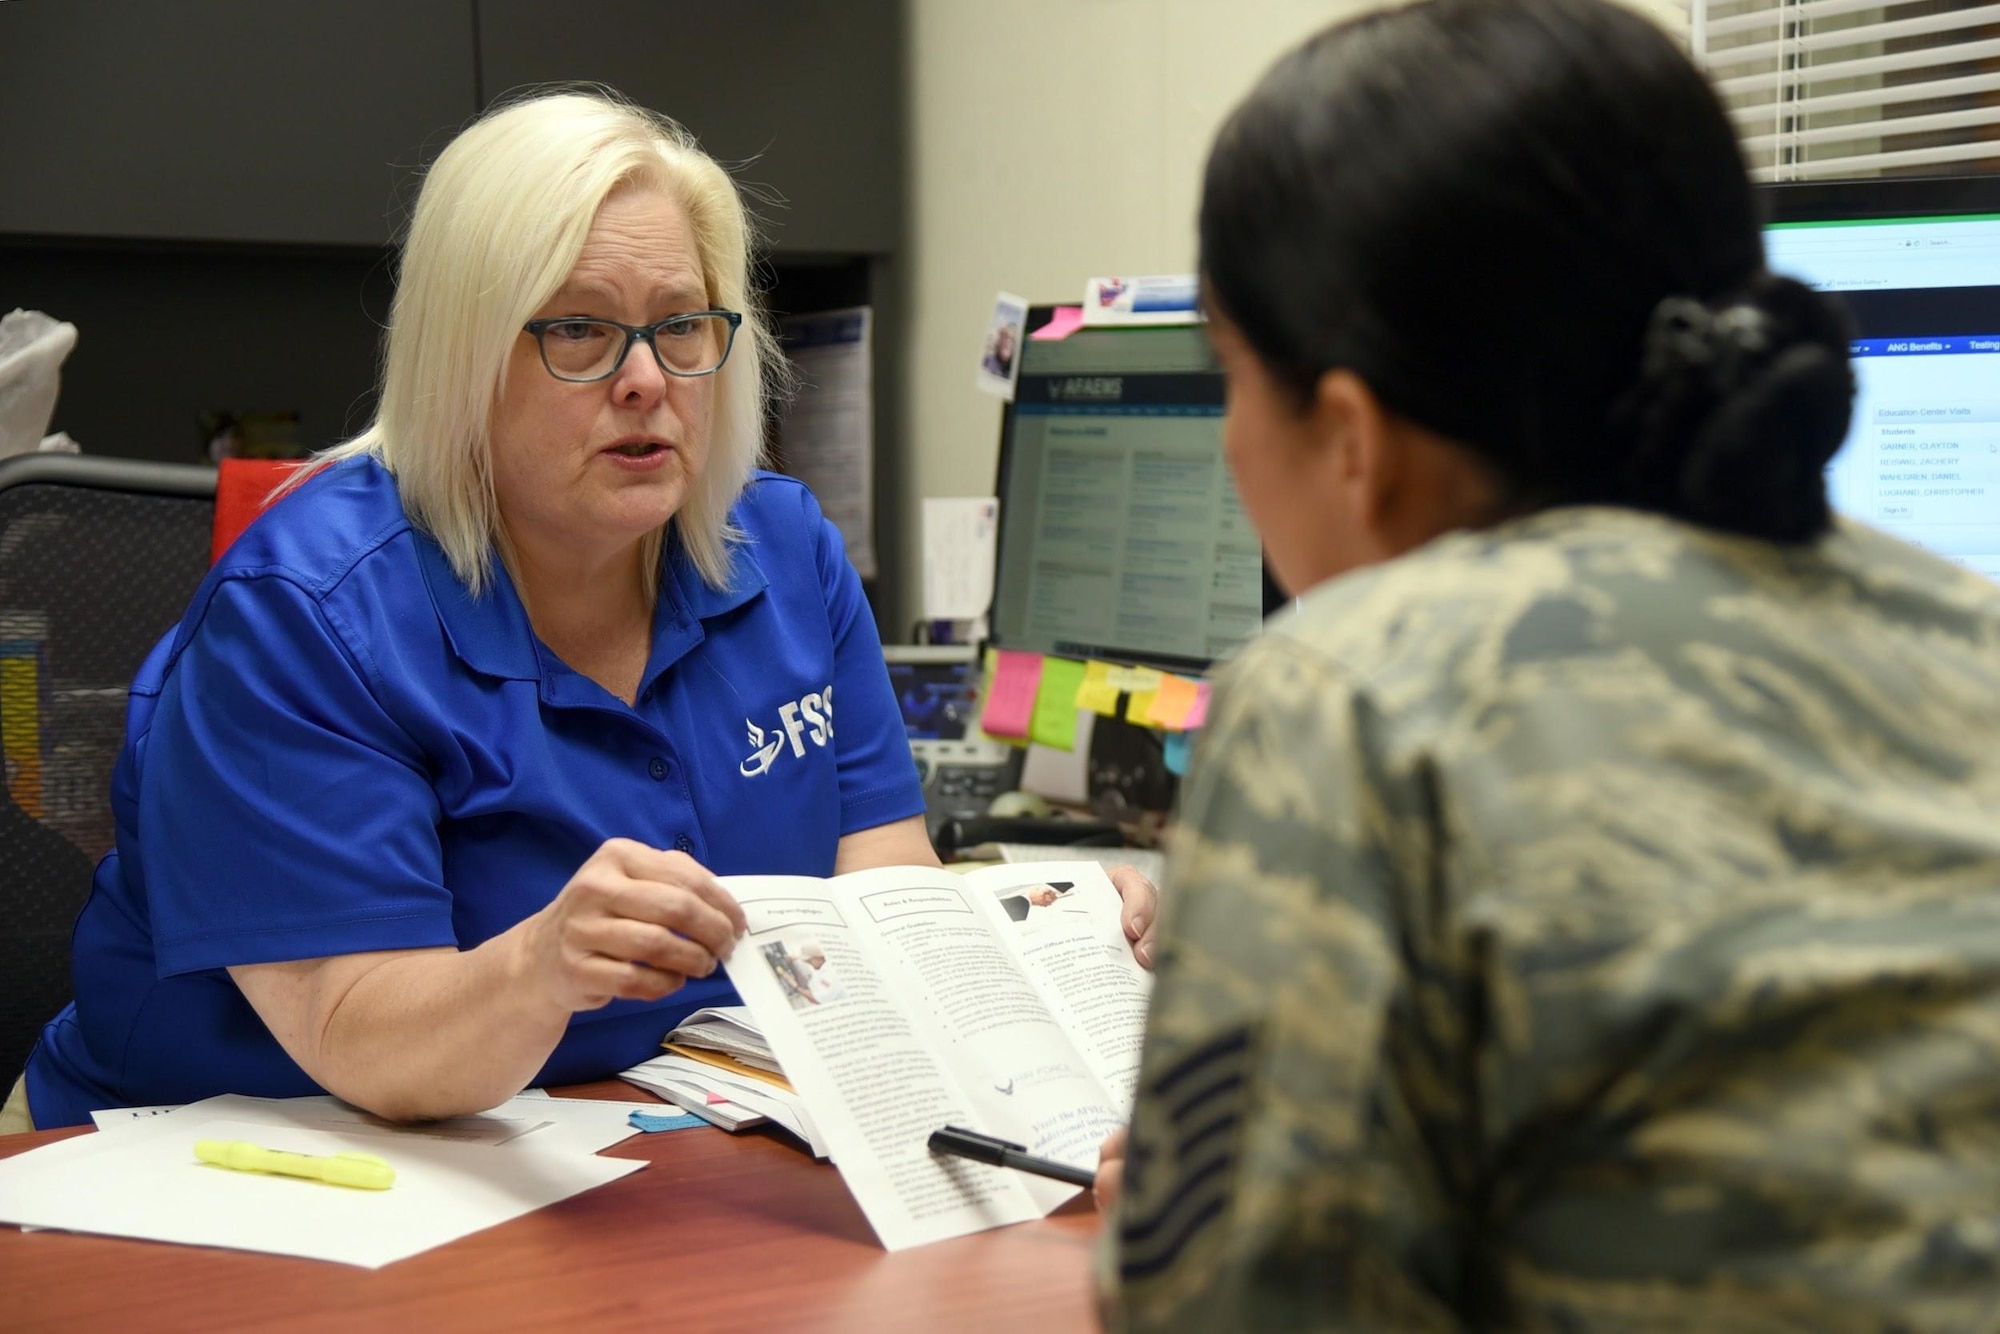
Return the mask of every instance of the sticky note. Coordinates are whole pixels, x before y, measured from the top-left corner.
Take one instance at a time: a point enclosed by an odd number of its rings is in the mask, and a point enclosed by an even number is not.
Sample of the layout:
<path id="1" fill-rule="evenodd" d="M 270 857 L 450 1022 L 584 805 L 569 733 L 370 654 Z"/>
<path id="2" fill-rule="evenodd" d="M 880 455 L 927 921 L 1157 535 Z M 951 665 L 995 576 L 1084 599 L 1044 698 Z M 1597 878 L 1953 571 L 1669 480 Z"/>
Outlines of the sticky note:
<path id="1" fill-rule="evenodd" d="M 1212 682 L 1202 681 L 1197 684 L 1196 697 L 1183 719 L 1182 727 L 1190 731 L 1195 730 L 1205 726 L 1211 700 Z"/>
<path id="2" fill-rule="evenodd" d="M 1144 694 L 1157 690 L 1164 673 L 1152 668 L 1123 666 L 1108 666 L 1107 679 L 1114 689 L 1131 694 Z"/>
<path id="3" fill-rule="evenodd" d="M 1023 738 L 1028 736 L 1045 660 L 1039 654 L 1005 649 L 998 651 L 991 685 L 984 707 L 980 729 L 990 735 L 1003 738 Z"/>
<path id="4" fill-rule="evenodd" d="M 1188 732 L 1172 732 L 1165 737 L 1163 761 L 1170 773 L 1178 776 L 1186 774 L 1193 746 L 1193 734 Z"/>
<path id="5" fill-rule="evenodd" d="M 650 1133 L 691 1128 L 709 1124 L 703 1118 L 687 1113 L 657 1114 L 634 1109 L 629 1113 L 628 1123 L 638 1130 Z"/>
<path id="6" fill-rule="evenodd" d="M 993 690 L 998 661 L 998 649 L 986 648 L 982 658 L 982 675 L 978 698 L 982 703 L 993 698 Z M 1018 737 L 990 737 L 989 739 L 998 740 L 1025 750 L 1028 744 L 1026 736 Z M 989 735 L 983 732 L 983 718 L 981 719 L 982 735 Z"/>
<path id="7" fill-rule="evenodd" d="M 1145 720 L 1149 725 L 1179 731 L 1186 727 L 1186 716 L 1196 701 L 1200 683 L 1192 679 L 1166 674 L 1157 690 Z"/>
<path id="8" fill-rule="evenodd" d="M 1084 678 L 1079 688 L 1075 702 L 1076 707 L 1106 717 L 1117 718 L 1119 688 L 1110 683 L 1109 676 L 1112 669 L 1109 664 L 1099 661 L 1087 662 Z"/>
<path id="9" fill-rule="evenodd" d="M 1157 690 L 1147 690 L 1129 695 L 1124 716 L 1127 721 L 1141 726 L 1150 726 L 1148 719 L 1157 694 Z"/>
<path id="10" fill-rule="evenodd" d="M 1061 341 L 1083 326 L 1084 314 L 1082 306 L 1064 306 L 1055 309 L 1049 322 L 1029 336 L 1031 341 Z"/>
<path id="11" fill-rule="evenodd" d="M 1031 741 L 1065 751 L 1073 750 L 1076 727 L 1077 699 L 1086 675 L 1086 665 L 1081 662 L 1057 658 L 1045 658 L 1042 664 L 1040 683 L 1028 734 Z"/>

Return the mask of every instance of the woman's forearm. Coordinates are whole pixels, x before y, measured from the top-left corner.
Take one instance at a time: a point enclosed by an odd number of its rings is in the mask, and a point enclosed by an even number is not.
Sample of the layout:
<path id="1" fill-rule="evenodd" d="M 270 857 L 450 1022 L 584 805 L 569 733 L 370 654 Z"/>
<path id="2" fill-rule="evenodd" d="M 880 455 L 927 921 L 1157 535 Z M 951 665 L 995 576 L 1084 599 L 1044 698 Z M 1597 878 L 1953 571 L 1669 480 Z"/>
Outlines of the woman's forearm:
<path id="1" fill-rule="evenodd" d="M 492 1107 L 526 1086 L 554 1050 L 574 1013 L 598 1008 L 617 998 L 657 1002 L 694 977 L 711 976 L 747 927 L 742 911 L 710 872 L 685 855 L 615 838 L 601 846 L 546 908 L 471 950 L 433 949 L 361 954 L 231 968 L 232 977 L 286 1051 L 322 1087 L 385 1118 L 408 1120 L 463 1114 Z"/>
<path id="2" fill-rule="evenodd" d="M 468 951 L 437 949 L 354 955 L 230 969 L 233 977 L 286 1050 L 317 1083 L 348 1102 L 392 1120 L 420 1120 L 473 1113 L 498 1104 L 526 1087 L 562 1038 L 571 1015 L 529 985 L 520 927 Z"/>

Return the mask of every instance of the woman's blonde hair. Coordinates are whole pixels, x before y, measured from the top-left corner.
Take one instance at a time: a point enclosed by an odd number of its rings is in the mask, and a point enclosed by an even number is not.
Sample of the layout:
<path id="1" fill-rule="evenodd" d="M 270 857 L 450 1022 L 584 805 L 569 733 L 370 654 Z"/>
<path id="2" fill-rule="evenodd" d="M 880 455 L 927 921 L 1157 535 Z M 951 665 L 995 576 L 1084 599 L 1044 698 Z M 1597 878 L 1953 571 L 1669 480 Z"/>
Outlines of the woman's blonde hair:
<path id="1" fill-rule="evenodd" d="M 424 178 L 406 240 L 386 338 L 377 417 L 359 436 L 319 456 L 321 463 L 368 453 L 394 474 L 410 519 L 438 542 L 458 575 L 477 596 L 488 585 L 494 551 L 507 560 L 509 547 L 495 500 L 488 448 L 489 419 L 522 325 L 567 281 L 601 204 L 616 190 L 633 186 L 658 190 L 678 202 L 690 226 L 710 304 L 745 315 L 731 355 L 717 375 L 707 465 L 674 519 L 687 555 L 707 584 L 726 586 L 736 539 L 729 512 L 761 459 L 767 377 L 780 377 L 784 363 L 749 285 L 753 226 L 731 178 L 680 125 L 601 88 L 535 91 L 488 112 L 449 143 Z M 657 570 L 664 529 L 649 536 L 643 553 L 649 581 Z"/>

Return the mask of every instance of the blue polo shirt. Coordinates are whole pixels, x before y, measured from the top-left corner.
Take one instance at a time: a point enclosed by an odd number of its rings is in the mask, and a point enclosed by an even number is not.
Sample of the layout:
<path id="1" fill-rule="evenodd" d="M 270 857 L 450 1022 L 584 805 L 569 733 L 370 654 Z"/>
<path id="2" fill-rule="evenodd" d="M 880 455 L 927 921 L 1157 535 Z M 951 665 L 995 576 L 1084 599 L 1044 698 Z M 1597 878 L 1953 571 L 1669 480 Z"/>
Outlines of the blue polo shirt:
<path id="1" fill-rule="evenodd" d="M 476 601 L 452 572 L 440 548 L 406 519 L 394 479 L 372 459 L 353 459 L 323 471 L 253 524 L 206 579 L 180 625 L 149 657 L 133 686 L 126 745 L 114 774 L 115 849 L 103 860 L 74 936 L 75 1003 L 48 1025 L 28 1066 L 33 1118 L 42 1128 L 85 1122 L 92 1108 L 189 1101 L 225 1092 L 286 1097 L 321 1091 L 275 1042 L 224 968 L 371 950 L 477 945 L 543 908 L 603 841 L 618 836 L 687 852 L 717 873 L 831 874 L 840 836 L 921 813 L 923 799 L 868 607 L 839 535 L 800 482 L 759 473 L 733 511 L 742 533 L 729 588 L 708 587 L 671 540 L 665 553 L 650 658 L 633 706 L 563 664 L 538 640 L 504 569 Z M 655 1003 L 623 1001 L 575 1016 L 537 1082 L 597 1079 L 647 1059 L 682 1015 L 735 997 L 720 972 Z"/>

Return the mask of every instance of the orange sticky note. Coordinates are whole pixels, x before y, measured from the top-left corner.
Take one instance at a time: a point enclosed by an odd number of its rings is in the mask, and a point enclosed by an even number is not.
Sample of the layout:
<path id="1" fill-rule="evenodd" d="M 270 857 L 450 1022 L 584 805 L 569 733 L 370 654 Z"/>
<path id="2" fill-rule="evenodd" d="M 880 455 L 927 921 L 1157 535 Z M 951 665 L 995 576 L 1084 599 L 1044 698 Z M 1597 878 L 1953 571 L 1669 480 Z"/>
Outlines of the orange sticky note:
<path id="1" fill-rule="evenodd" d="M 1194 705 L 1198 696 L 1200 683 L 1189 678 L 1167 675 L 1162 679 L 1146 717 L 1148 725 L 1174 730 L 1185 730 L 1187 713 Z"/>
<path id="2" fill-rule="evenodd" d="M 982 716 L 981 729 L 989 735 L 1002 738 L 1024 738 L 1028 735 L 1043 668 L 1043 658 L 1039 654 L 1010 650 L 1000 650 L 997 655 L 992 683 Z"/>

